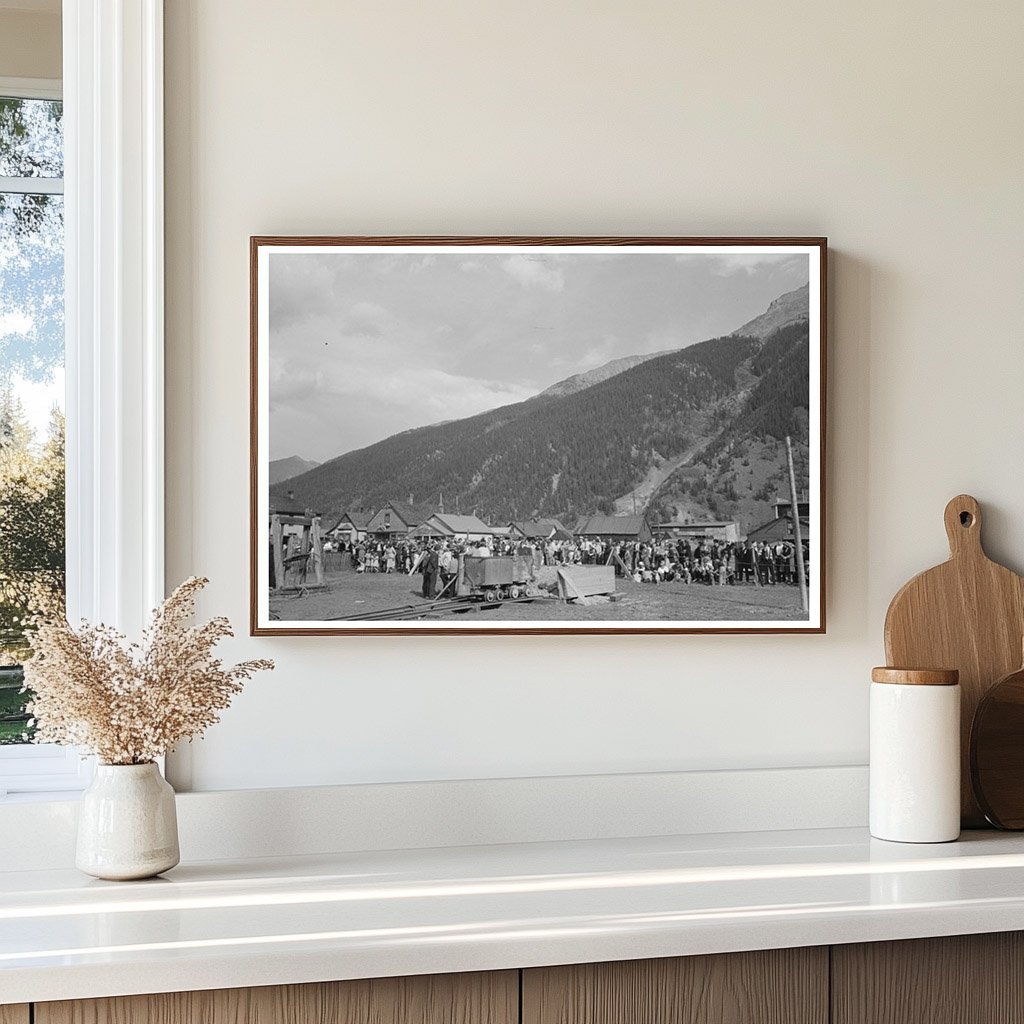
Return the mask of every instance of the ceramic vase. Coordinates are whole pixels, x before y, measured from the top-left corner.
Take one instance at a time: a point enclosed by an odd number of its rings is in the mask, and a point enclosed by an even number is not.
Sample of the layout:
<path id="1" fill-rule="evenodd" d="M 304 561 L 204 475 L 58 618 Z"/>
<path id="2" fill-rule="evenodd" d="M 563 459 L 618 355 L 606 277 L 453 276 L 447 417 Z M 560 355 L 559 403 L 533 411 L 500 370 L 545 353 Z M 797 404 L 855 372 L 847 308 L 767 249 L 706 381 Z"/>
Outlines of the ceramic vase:
<path id="1" fill-rule="evenodd" d="M 83 872 L 98 878 L 112 880 L 128 880 L 152 877 L 175 866 L 180 861 L 174 791 L 164 779 L 155 763 L 137 765 L 98 765 L 92 783 L 81 797 L 75 865 Z"/>

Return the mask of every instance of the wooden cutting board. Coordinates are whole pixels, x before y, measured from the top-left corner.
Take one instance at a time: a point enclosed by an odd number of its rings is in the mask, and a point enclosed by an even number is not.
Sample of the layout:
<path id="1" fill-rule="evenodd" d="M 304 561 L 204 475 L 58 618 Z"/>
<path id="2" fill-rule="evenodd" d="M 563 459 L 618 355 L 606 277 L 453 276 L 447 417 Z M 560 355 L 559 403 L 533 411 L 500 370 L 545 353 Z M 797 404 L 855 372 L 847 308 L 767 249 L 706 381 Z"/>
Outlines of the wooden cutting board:
<path id="1" fill-rule="evenodd" d="M 961 727 L 961 811 L 963 827 L 985 827 L 986 820 L 974 797 L 970 777 L 970 730 L 977 706 L 991 685 L 1020 666 L 1021 644 L 1024 633 L 1024 578 L 986 557 L 981 543 L 982 515 L 978 502 L 969 495 L 958 495 L 946 505 L 944 519 L 951 559 L 912 578 L 892 599 L 885 620 L 885 651 L 888 665 L 899 668 L 943 667 L 959 669 L 962 694 Z"/>

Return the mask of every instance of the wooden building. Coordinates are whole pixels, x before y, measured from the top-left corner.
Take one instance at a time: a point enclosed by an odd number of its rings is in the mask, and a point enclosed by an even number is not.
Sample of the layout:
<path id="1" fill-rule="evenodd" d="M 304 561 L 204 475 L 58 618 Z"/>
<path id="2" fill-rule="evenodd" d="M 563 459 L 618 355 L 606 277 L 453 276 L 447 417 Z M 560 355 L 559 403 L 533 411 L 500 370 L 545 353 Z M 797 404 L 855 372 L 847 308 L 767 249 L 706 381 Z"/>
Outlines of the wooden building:
<path id="1" fill-rule="evenodd" d="M 770 520 L 748 533 L 746 540 L 750 543 L 758 542 L 765 543 L 776 543 L 780 541 L 794 543 L 795 539 L 793 531 L 792 520 L 788 513 L 789 505 L 786 505 L 787 512 L 782 516 Z M 809 518 L 801 517 L 800 522 L 802 540 L 806 546 L 809 539 Z"/>
<path id="2" fill-rule="evenodd" d="M 784 501 L 780 500 L 773 503 L 776 518 L 791 517 L 792 502 L 788 500 Z M 798 510 L 798 514 L 802 520 L 810 517 L 810 501 L 798 500 L 797 504 Z"/>
<path id="3" fill-rule="evenodd" d="M 739 524 L 735 521 L 708 521 L 687 523 L 675 522 L 659 523 L 656 528 L 658 533 L 673 539 L 703 540 L 704 539 L 720 541 L 728 543 L 740 541 L 740 533 Z"/>
<path id="4" fill-rule="evenodd" d="M 434 510 L 433 506 L 428 506 L 389 502 L 376 511 L 366 525 L 366 533 L 380 539 L 391 539 L 403 537 L 409 534 L 428 519 Z"/>
<path id="5" fill-rule="evenodd" d="M 588 518 L 577 527 L 576 533 L 577 539 L 647 542 L 652 541 L 652 532 L 646 518 L 641 515 L 595 515 Z"/>
<path id="6" fill-rule="evenodd" d="M 324 535 L 333 540 L 342 540 L 348 543 L 352 544 L 365 540 L 372 513 L 361 510 L 349 510 L 336 517 L 325 517 L 324 521 L 331 523 Z"/>
<path id="7" fill-rule="evenodd" d="M 414 530 L 414 535 L 422 535 L 443 537 L 447 539 L 477 541 L 491 538 L 495 535 L 493 529 L 484 523 L 476 515 L 466 515 L 442 513 L 437 512 L 431 515 Z"/>
<path id="8" fill-rule="evenodd" d="M 517 540 L 525 539 L 533 541 L 566 540 L 571 540 L 573 535 L 557 518 L 536 518 L 525 521 L 513 521 L 508 524 L 508 532 L 510 537 Z"/>

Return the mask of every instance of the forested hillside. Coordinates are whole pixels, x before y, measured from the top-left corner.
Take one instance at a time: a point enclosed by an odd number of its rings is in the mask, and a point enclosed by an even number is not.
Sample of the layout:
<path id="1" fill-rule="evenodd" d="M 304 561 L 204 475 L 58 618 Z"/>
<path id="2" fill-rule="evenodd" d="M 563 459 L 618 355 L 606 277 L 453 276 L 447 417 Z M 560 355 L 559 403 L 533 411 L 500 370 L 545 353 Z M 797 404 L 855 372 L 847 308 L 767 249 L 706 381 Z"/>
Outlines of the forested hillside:
<path id="1" fill-rule="evenodd" d="M 651 516 L 741 517 L 747 529 L 767 518 L 778 487 L 779 453 L 786 433 L 794 434 L 806 482 L 808 331 L 805 288 L 802 316 L 797 292 L 779 298 L 768 311 L 773 320 L 789 320 L 779 329 L 769 322 L 767 338 L 738 333 L 651 358 L 577 391 L 553 389 L 527 401 L 464 419 L 403 432 L 363 449 L 347 453 L 270 490 L 272 503 L 294 490 L 294 501 L 319 510 L 378 506 L 390 501 L 434 502 L 443 494 L 445 509 L 475 513 L 494 524 L 536 515 L 555 515 L 569 521 L 582 514 L 612 511 L 615 499 L 628 494 L 654 467 L 678 465 L 651 500 Z"/>
<path id="2" fill-rule="evenodd" d="M 653 498 L 655 516 L 736 519 L 750 530 L 772 516 L 772 502 L 789 496 L 788 472 L 784 439 L 788 434 L 792 437 L 798 487 L 805 498 L 808 484 L 808 392 L 809 340 L 806 320 L 775 330 L 752 360 L 749 369 L 756 381 L 737 414 L 690 463 L 671 476 Z"/>

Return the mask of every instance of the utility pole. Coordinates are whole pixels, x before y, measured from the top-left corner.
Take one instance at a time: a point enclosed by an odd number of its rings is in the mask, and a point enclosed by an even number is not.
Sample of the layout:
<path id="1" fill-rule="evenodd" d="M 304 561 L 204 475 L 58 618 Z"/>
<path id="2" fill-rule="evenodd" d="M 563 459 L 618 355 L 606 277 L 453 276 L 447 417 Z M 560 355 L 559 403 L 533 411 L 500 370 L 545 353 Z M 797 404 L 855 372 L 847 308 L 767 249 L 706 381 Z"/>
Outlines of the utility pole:
<path id="1" fill-rule="evenodd" d="M 809 607 L 806 574 L 803 555 L 802 537 L 800 526 L 798 497 L 796 485 L 791 439 L 787 434 L 786 440 L 788 468 L 790 482 L 792 523 L 796 549 L 795 556 L 802 607 L 806 613 Z"/>

